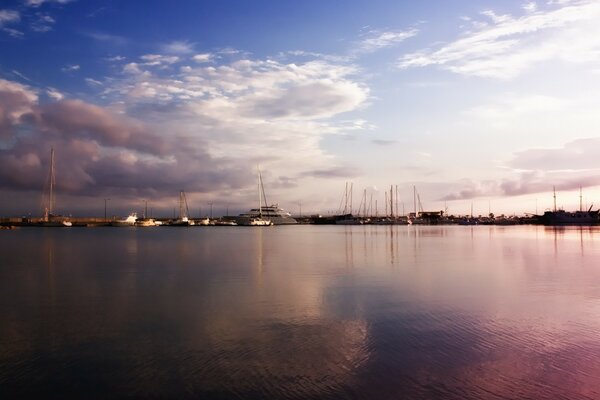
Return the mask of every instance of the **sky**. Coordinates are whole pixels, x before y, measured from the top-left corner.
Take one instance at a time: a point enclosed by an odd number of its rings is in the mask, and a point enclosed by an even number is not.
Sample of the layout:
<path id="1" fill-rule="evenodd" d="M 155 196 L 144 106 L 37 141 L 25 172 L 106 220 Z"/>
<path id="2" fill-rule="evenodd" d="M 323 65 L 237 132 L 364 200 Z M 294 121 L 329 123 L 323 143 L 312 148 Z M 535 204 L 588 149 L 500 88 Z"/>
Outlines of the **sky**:
<path id="1" fill-rule="evenodd" d="M 214 215 L 239 213 L 257 205 L 257 165 L 261 169 L 267 201 L 295 213 L 335 213 L 343 206 L 346 183 L 352 187 L 352 207 L 355 212 L 364 200 L 380 213 L 385 213 L 385 192 L 398 186 L 398 212 L 414 211 L 414 187 L 424 210 L 445 210 L 452 214 L 511 214 L 540 213 L 553 207 L 553 187 L 557 194 L 557 205 L 566 209 L 579 209 L 581 187 L 584 207 L 600 208 L 600 0 L 494 1 L 263 1 L 5 0 L 0 3 L 0 215 L 41 215 L 42 196 L 49 169 L 51 147 L 56 151 L 57 212 L 69 215 L 103 215 L 106 198 L 110 215 L 142 210 L 146 202 L 155 216 L 169 216 L 178 203 L 180 190 L 184 190 L 192 216 L 207 214 L 211 203 Z"/>

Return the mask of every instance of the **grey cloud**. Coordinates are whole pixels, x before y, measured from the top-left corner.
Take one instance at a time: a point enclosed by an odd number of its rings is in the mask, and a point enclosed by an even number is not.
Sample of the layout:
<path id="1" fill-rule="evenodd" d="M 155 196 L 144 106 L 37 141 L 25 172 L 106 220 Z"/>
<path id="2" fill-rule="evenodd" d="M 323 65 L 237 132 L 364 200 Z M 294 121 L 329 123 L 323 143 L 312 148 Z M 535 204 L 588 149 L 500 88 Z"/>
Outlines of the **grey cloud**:
<path id="1" fill-rule="evenodd" d="M 305 177 L 332 178 L 352 178 L 356 177 L 360 175 L 360 171 L 353 167 L 334 167 L 336 168 L 323 169 L 307 171 L 302 175 Z"/>
<path id="2" fill-rule="evenodd" d="M 573 141 L 560 148 L 548 149 L 530 149 L 516 153 L 514 159 L 510 162 L 510 166 L 517 169 L 534 170 L 575 170 L 596 169 L 600 168 L 600 163 L 598 160 L 598 154 L 600 154 L 600 138 L 586 138 Z"/>
<path id="3" fill-rule="evenodd" d="M 370 142 L 376 145 L 383 146 L 388 146 L 397 143 L 397 142 L 398 141 L 394 140 L 375 139 L 374 139 Z"/>

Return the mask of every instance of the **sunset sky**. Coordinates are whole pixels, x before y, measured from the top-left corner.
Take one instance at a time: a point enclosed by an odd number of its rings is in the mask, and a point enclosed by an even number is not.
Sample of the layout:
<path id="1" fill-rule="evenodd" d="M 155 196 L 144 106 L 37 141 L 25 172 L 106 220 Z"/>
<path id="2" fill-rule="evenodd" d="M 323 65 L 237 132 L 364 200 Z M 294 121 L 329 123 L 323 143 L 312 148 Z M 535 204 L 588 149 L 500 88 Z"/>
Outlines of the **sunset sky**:
<path id="1" fill-rule="evenodd" d="M 156 214 L 171 215 L 181 189 L 185 190 L 193 217 L 213 203 L 214 214 L 243 211 L 257 205 L 256 166 L 261 165 L 267 199 L 292 212 L 334 212 L 339 208 L 346 182 L 354 183 L 354 209 L 360 204 L 364 189 L 377 200 L 380 214 L 383 210 L 383 191 L 396 184 L 406 211 L 413 211 L 413 184 L 426 210 L 448 209 L 449 213 L 489 213 L 531 213 L 552 207 L 552 187 L 556 186 L 559 206 L 569 209 L 579 208 L 579 186 L 583 188 L 584 206 L 600 207 L 600 0 L 504 1 L 232 1 L 187 1 L 3 0 L 0 5 L 0 215 L 39 215 L 41 195 L 49 166 L 50 147 L 56 149 L 57 211 L 69 215 L 101 215 L 106 197 L 112 214 L 141 210 L 146 199 Z"/>

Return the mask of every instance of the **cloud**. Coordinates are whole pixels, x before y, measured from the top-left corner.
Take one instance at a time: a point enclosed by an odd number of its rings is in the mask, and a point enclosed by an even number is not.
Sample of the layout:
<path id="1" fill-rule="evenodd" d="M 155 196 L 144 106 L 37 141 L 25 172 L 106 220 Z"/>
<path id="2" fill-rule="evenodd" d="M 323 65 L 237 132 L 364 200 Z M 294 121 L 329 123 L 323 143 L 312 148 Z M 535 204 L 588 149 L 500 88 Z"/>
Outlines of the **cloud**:
<path id="1" fill-rule="evenodd" d="M 386 31 L 382 32 L 378 31 L 370 31 L 363 40 L 359 44 L 359 51 L 366 53 L 375 51 L 395 45 L 417 35 L 418 31 L 416 28 L 404 31 Z"/>
<path id="2" fill-rule="evenodd" d="M 504 179 L 481 181 L 464 180 L 455 184 L 458 189 L 451 193 L 443 196 L 441 200 L 461 200 L 482 197 L 505 196 L 512 196 L 548 192 L 553 186 L 560 190 L 572 190 L 600 185 L 600 166 L 597 160 L 597 155 L 600 150 L 600 138 L 586 138 L 572 141 L 559 148 L 535 148 L 516 152 L 507 165 L 512 172 L 512 176 Z"/>
<path id="3" fill-rule="evenodd" d="M 177 62 L 181 59 L 177 56 L 170 56 L 155 54 L 148 54 L 140 57 L 143 62 L 142 65 L 149 66 L 159 66 L 167 64 L 172 64 Z"/>
<path id="4" fill-rule="evenodd" d="M 7 33 L 11 36 L 15 38 L 22 38 L 24 37 L 24 33 L 18 30 L 12 28 L 8 28 L 4 27 L 2 30 Z"/>
<path id="5" fill-rule="evenodd" d="M 24 116 L 31 112 L 31 104 L 38 100 L 38 95 L 36 91 L 24 85 L 18 83 L 0 79 L 0 139 L 8 141 L 14 138 L 19 124 Z"/>
<path id="6" fill-rule="evenodd" d="M 19 22 L 20 20 L 20 14 L 18 11 L 8 10 L 0 10 L 0 27 L 8 23 Z"/>
<path id="7" fill-rule="evenodd" d="M 107 61 L 114 62 L 122 61 L 126 59 L 126 57 L 122 56 L 114 56 L 106 59 Z"/>
<path id="8" fill-rule="evenodd" d="M 24 33 L 16 29 L 7 27 L 5 25 L 19 22 L 21 18 L 19 11 L 7 10 L 0 10 L 0 29 L 15 38 L 22 38 L 24 35 Z"/>
<path id="9" fill-rule="evenodd" d="M 42 33 L 45 32 L 52 30 L 52 25 L 56 22 L 54 18 L 48 15 L 38 13 L 37 16 L 37 20 L 35 21 L 31 24 L 31 28 L 33 31 Z"/>
<path id="10" fill-rule="evenodd" d="M 54 147 L 61 162 L 58 172 L 63 190 L 75 196 L 94 196 L 100 193 L 116 198 L 152 198 L 155 207 L 170 202 L 182 187 L 188 192 L 190 201 L 206 192 L 213 198 L 228 198 L 230 204 L 245 204 L 255 198 L 254 165 L 264 166 L 265 186 L 271 190 L 295 190 L 311 178 L 346 176 L 358 173 L 339 165 L 339 161 L 320 146 L 324 137 L 369 128 L 364 121 L 340 116 L 364 106 L 369 96 L 369 88 L 359 81 L 360 69 L 354 65 L 314 59 L 296 63 L 244 58 L 221 64 L 202 64 L 183 69 L 142 68 L 142 62 L 166 62 L 162 54 L 142 58 L 136 63 L 125 64 L 121 74 L 97 81 L 91 78 L 84 79 L 92 87 L 96 87 L 108 106 L 102 107 L 78 100 L 55 97 L 54 101 L 40 103 L 34 90 L 25 86 L 14 86 L 1 94 L 12 98 L 3 115 L 10 116 L 3 125 L 2 134 L 9 148 L 0 147 L 0 187 L 20 191 L 40 189 L 50 145 Z M 21 106 L 17 107 L 19 97 L 24 99 Z"/>
<path id="11" fill-rule="evenodd" d="M 25 0 L 25 5 L 31 7 L 39 7 L 46 3 L 50 3 L 65 4 L 75 1 L 76 0 Z"/>
<path id="12" fill-rule="evenodd" d="M 562 4 L 555 8 L 548 10 L 529 11 L 523 16 L 498 15 L 492 11 L 486 11 L 482 14 L 488 18 L 489 22 L 474 21 L 474 30 L 465 32 L 462 37 L 437 49 L 425 49 L 405 55 L 398 61 L 398 68 L 403 69 L 430 66 L 437 66 L 459 74 L 502 79 L 514 78 L 535 64 L 555 60 L 571 63 L 597 62 L 600 51 L 600 26 L 596 23 L 600 15 L 600 2 L 588 0 L 570 4 Z"/>
<path id="13" fill-rule="evenodd" d="M 193 60 L 198 63 L 205 63 L 210 62 L 213 60 L 214 56 L 213 54 L 207 53 L 203 53 L 201 54 L 197 54 L 192 57 Z"/>
<path id="14" fill-rule="evenodd" d="M 126 64 L 123 68 L 123 72 L 130 74 L 141 74 L 144 72 L 139 68 L 139 64 L 134 62 Z"/>
<path id="15" fill-rule="evenodd" d="M 187 41 L 174 41 L 161 45 L 161 51 L 168 54 L 185 55 L 190 54 L 194 52 L 194 44 Z"/>
<path id="16" fill-rule="evenodd" d="M 126 46 L 130 41 L 126 38 L 121 36 L 110 34 L 98 32 L 92 32 L 90 33 L 85 33 L 85 35 L 91 38 L 96 41 L 101 42 L 107 42 L 116 46 Z"/>
<path id="17" fill-rule="evenodd" d="M 583 171 L 596 170 L 600 170 L 600 165 L 598 162 L 598 154 L 600 154 L 600 138 L 586 138 L 572 141 L 559 148 L 546 148 L 530 149 L 518 152 L 514 156 L 508 165 L 514 169 L 523 170 L 564 171 L 574 171 L 579 170 Z"/>
<path id="18" fill-rule="evenodd" d="M 397 140 L 392 140 L 378 139 L 375 139 L 371 140 L 371 144 L 372 143 L 379 146 L 389 146 L 397 143 Z"/>
<path id="19" fill-rule="evenodd" d="M 81 66 L 74 64 L 70 65 L 67 65 L 62 68 L 61 67 L 61 71 L 66 72 L 70 72 L 77 71 L 81 68 L 79 67 Z"/>
<path id="20" fill-rule="evenodd" d="M 54 88 L 48 88 L 48 89 L 46 92 L 47 95 L 54 100 L 55 100 L 59 101 L 64 99 L 64 95 Z"/>

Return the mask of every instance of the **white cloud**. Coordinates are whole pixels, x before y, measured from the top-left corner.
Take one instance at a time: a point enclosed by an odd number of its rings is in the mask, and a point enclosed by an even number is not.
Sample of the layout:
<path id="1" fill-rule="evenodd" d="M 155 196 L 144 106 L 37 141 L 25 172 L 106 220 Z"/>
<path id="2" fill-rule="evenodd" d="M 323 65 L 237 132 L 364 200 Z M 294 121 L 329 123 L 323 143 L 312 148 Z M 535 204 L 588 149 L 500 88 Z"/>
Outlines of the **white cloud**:
<path id="1" fill-rule="evenodd" d="M 67 65 L 62 68 L 61 67 L 61 71 L 65 72 L 69 72 L 76 71 L 80 70 L 80 65 L 72 64 L 74 65 Z"/>
<path id="2" fill-rule="evenodd" d="M 106 59 L 107 61 L 114 62 L 122 61 L 126 59 L 126 57 L 122 56 L 114 56 Z"/>
<path id="3" fill-rule="evenodd" d="M 31 28 L 33 31 L 40 32 L 47 32 L 51 30 L 52 30 L 52 26 L 50 26 L 56 22 L 54 18 L 48 15 L 38 13 L 37 16 L 37 20 L 35 21 L 31 24 Z"/>
<path id="4" fill-rule="evenodd" d="M 536 11 L 537 10 L 537 6 L 536 2 L 532 2 L 534 1 L 525 3 L 522 7 L 526 12 L 530 12 L 531 13 Z"/>
<path id="5" fill-rule="evenodd" d="M 8 10 L 0 10 L 0 27 L 7 23 L 11 23 L 20 21 L 20 15 L 18 11 Z"/>
<path id="6" fill-rule="evenodd" d="M 56 89 L 54 88 L 48 88 L 46 92 L 47 95 L 54 100 L 59 101 L 64 99 L 64 95 Z"/>
<path id="7" fill-rule="evenodd" d="M 6 32 L 11 36 L 15 38 L 22 38 L 24 35 L 24 33 L 20 31 L 15 29 L 5 27 L 1 29 L 5 32 Z"/>
<path id="8" fill-rule="evenodd" d="M 198 63 L 206 63 L 212 61 L 214 56 L 212 54 L 208 53 L 203 53 L 201 54 L 197 54 L 192 57 L 193 60 Z"/>
<path id="9" fill-rule="evenodd" d="M 361 41 L 359 45 L 359 51 L 364 52 L 372 52 L 377 50 L 395 45 L 417 35 L 418 31 L 416 28 L 404 31 L 383 31 L 385 32 L 373 31 L 369 32 L 366 38 Z"/>
<path id="10" fill-rule="evenodd" d="M 94 32 L 90 33 L 86 33 L 87 36 L 97 41 L 104 42 L 108 42 L 113 44 L 117 46 L 123 46 L 129 43 L 128 39 L 121 36 L 109 34 L 98 32 Z"/>
<path id="11" fill-rule="evenodd" d="M 139 68 L 139 64 L 134 62 L 126 64 L 123 68 L 123 72 L 130 74 L 141 74 L 144 72 Z"/>
<path id="12" fill-rule="evenodd" d="M 491 23 L 481 27 L 473 32 L 466 32 L 463 37 L 447 44 L 436 50 L 426 49 L 406 55 L 399 60 L 398 66 L 402 69 L 437 65 L 456 73 L 485 77 L 508 79 L 515 77 L 535 64 L 554 59 L 572 63 L 593 62 L 600 63 L 600 26 L 597 22 L 600 17 L 600 2 L 588 0 L 562 6 L 556 9 L 532 12 L 517 18 L 506 15 L 497 15 L 492 10 L 482 13 L 491 19 Z"/>
<path id="13" fill-rule="evenodd" d="M 180 60 L 178 56 L 170 56 L 155 54 L 149 54 L 139 57 L 144 61 L 141 65 L 152 66 L 158 66 L 168 64 L 172 64 L 177 62 Z"/>
<path id="14" fill-rule="evenodd" d="M 158 69 L 152 74 L 143 74 L 136 63 L 125 66 L 132 74 L 124 75 L 120 81 L 107 81 L 104 95 L 116 103 L 120 100 L 125 113 L 131 116 L 139 115 L 158 129 L 167 132 L 177 132 L 193 141 L 191 146 L 199 146 L 214 159 L 227 159 L 231 165 L 250 166 L 258 160 L 278 171 L 286 171 L 286 176 L 307 177 L 311 171 L 322 171 L 337 167 L 336 160 L 322 149 L 320 143 L 324 136 L 369 128 L 364 121 L 354 121 L 347 117 L 344 121 L 332 121 L 336 117 L 364 106 L 369 95 L 368 88 L 356 80 L 360 71 L 353 65 L 332 63 L 321 60 L 313 60 L 301 63 L 287 63 L 270 60 L 243 59 L 220 65 L 184 66 L 175 71 Z"/>
<path id="15" fill-rule="evenodd" d="M 45 3 L 49 3 L 66 4 L 74 1 L 76 0 L 25 0 L 25 4 L 26 6 L 35 7 L 39 7 L 43 4 Z"/>
<path id="16" fill-rule="evenodd" d="M 99 81 L 92 78 L 85 78 L 85 81 L 88 85 L 93 86 L 102 86 L 103 84 L 103 83 Z"/>
<path id="17" fill-rule="evenodd" d="M 194 44 L 187 41 L 174 41 L 169 43 L 163 44 L 161 47 L 161 51 L 168 54 L 186 55 L 194 52 Z"/>

